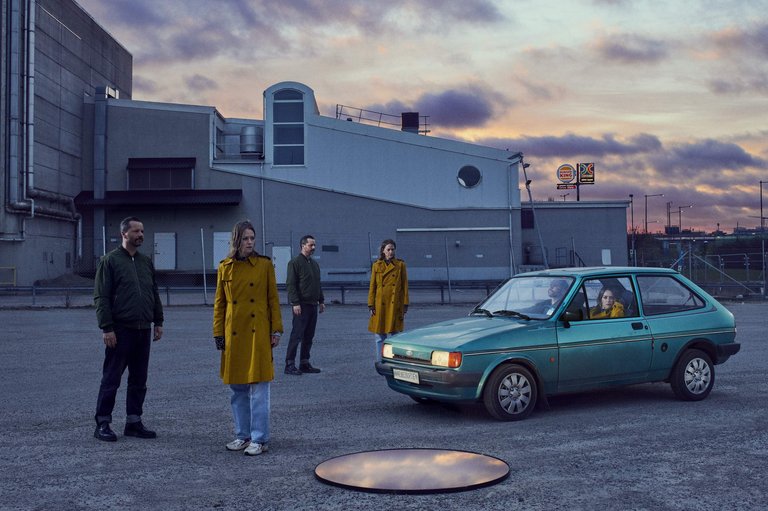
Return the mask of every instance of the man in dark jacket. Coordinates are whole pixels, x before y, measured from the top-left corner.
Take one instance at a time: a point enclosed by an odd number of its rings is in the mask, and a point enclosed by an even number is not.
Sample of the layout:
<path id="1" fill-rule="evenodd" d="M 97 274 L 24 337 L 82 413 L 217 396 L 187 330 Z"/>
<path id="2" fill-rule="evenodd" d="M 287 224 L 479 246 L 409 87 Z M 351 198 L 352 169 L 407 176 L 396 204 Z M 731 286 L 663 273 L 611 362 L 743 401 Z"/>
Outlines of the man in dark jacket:
<path id="1" fill-rule="evenodd" d="M 124 370 L 128 368 L 125 435 L 141 438 L 156 438 L 156 433 L 145 428 L 141 420 L 145 395 L 151 339 L 160 340 L 163 332 L 163 310 L 156 283 L 154 266 L 150 258 L 137 251 L 144 241 L 143 223 L 137 217 L 129 217 L 120 222 L 122 245 L 104 256 L 100 261 L 96 272 L 94 298 L 98 323 L 103 333 L 103 340 L 106 347 L 102 378 L 98 398 L 95 418 L 97 425 L 94 435 L 97 439 L 105 441 L 116 441 L 117 437 L 110 427 L 115 400 Z M 151 329 L 154 322 L 154 337 Z"/>
<path id="2" fill-rule="evenodd" d="M 293 314 L 292 329 L 287 349 L 285 374 L 298 375 L 305 373 L 320 373 L 320 369 L 313 367 L 310 363 L 310 353 L 317 322 L 318 312 L 324 312 L 324 298 L 320 281 L 320 269 L 318 264 L 312 257 L 316 247 L 315 237 L 309 235 L 301 237 L 300 244 L 301 253 L 288 262 L 286 285 L 289 303 L 291 304 Z M 299 368 L 294 364 L 299 344 L 301 344 Z"/>

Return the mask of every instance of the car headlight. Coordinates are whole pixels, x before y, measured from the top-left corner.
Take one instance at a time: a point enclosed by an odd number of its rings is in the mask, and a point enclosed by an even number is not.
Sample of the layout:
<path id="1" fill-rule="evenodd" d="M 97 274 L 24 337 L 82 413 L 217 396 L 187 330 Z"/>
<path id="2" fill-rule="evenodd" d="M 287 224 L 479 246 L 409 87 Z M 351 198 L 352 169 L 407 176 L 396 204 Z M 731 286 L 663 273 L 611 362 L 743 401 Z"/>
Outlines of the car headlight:
<path id="1" fill-rule="evenodd" d="M 382 357 L 391 359 L 394 358 L 392 346 L 391 344 L 383 344 L 382 353 Z"/>
<path id="2" fill-rule="evenodd" d="M 458 352 L 433 351 L 431 355 L 431 364 L 437 366 L 452 368 L 456 368 L 460 366 L 462 361 L 462 354 Z"/>

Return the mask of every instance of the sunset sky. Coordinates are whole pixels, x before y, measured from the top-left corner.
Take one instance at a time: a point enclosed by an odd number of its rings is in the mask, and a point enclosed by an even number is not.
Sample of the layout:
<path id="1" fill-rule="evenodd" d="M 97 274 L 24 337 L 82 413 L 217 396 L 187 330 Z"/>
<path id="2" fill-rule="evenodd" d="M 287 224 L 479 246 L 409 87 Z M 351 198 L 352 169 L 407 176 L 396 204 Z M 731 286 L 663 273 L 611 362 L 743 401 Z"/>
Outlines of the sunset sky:
<path id="1" fill-rule="evenodd" d="M 683 228 L 731 231 L 737 226 L 753 228 L 760 225 L 759 181 L 764 181 L 764 215 L 768 216 L 768 0 L 646 0 L 420 0 L 76 0 L 134 56 L 133 99 L 214 106 L 226 117 L 262 119 L 262 92 L 272 84 L 292 79 L 313 88 L 322 114 L 334 117 L 337 104 L 396 114 L 413 110 L 429 116 L 431 136 L 452 138 L 524 153 L 535 200 L 563 200 L 555 172 L 562 163 L 595 162 L 596 185 L 581 187 L 581 200 L 634 198 L 635 226 L 643 231 L 645 194 L 665 194 L 648 199 L 649 232 L 664 230 L 668 202 L 672 202 L 672 225 L 677 225 L 680 206 Z M 575 189 L 564 200 L 575 200 Z"/>

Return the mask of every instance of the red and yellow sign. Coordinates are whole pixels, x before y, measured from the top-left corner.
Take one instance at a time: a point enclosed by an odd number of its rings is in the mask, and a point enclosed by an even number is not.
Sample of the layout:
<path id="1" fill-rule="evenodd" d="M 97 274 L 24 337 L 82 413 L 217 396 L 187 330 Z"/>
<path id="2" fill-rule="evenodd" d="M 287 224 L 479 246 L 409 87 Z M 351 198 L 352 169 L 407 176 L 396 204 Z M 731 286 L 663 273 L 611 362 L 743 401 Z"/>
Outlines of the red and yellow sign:
<path id="1" fill-rule="evenodd" d="M 572 165 L 568 164 L 562 164 L 557 170 L 557 177 L 561 182 L 566 183 L 570 183 L 575 179 L 576 175 L 575 169 Z"/>

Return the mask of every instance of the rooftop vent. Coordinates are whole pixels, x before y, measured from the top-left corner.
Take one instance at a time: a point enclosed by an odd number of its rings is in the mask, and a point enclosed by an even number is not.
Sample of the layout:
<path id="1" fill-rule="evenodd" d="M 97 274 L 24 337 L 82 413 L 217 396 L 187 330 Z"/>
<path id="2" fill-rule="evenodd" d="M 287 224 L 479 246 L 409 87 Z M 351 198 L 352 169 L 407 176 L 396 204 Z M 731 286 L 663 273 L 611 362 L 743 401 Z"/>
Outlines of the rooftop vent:
<path id="1" fill-rule="evenodd" d="M 402 112 L 401 114 L 402 126 L 401 130 L 406 132 L 419 133 L 420 123 L 420 118 L 418 112 Z"/>

